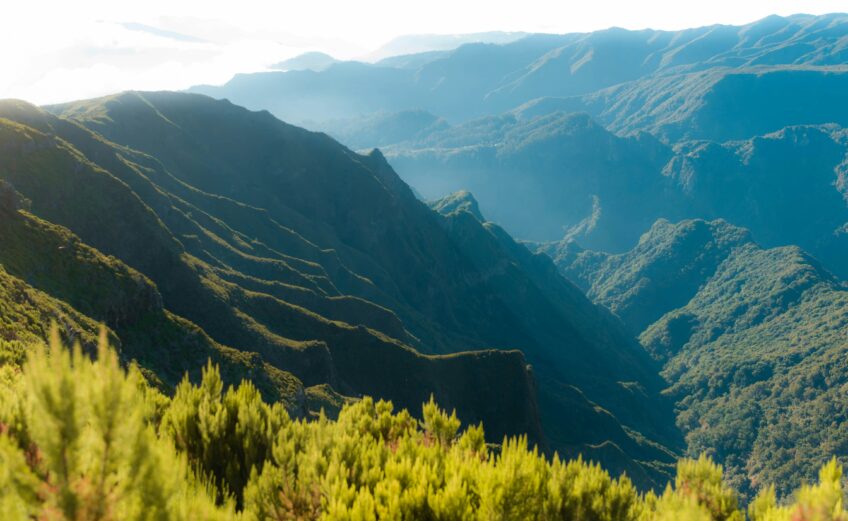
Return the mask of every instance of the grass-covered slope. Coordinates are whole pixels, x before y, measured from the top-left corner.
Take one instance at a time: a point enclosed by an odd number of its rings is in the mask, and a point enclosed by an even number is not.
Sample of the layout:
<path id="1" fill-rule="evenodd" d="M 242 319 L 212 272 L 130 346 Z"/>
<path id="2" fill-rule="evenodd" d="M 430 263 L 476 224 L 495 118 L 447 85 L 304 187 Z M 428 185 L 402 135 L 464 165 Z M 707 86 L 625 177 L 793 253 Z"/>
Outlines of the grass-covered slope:
<path id="1" fill-rule="evenodd" d="M 370 394 L 392 398 L 410 408 L 433 394 L 451 403 L 469 421 L 491 420 L 493 433 L 526 432 L 537 442 L 544 442 L 538 422 L 533 385 L 520 352 L 493 351 L 425 357 L 397 337 L 414 342 L 397 317 L 384 307 L 343 293 L 334 286 L 337 281 L 367 293 L 374 283 L 344 267 L 332 250 L 321 249 L 267 216 L 262 210 L 206 194 L 172 178 L 155 158 L 114 144 L 80 126 L 18 103 L 6 102 L 3 114 L 21 122 L 3 121 L 3 178 L 29 199 L 32 213 L 67 227 L 85 242 L 137 269 L 132 276 L 120 275 L 127 267 L 113 259 L 96 270 L 80 268 L 74 239 L 50 239 L 44 249 L 57 248 L 58 255 L 46 256 L 42 264 L 10 258 L 24 277 L 57 270 L 56 278 L 42 277 L 42 284 L 80 307 L 93 306 L 87 311 L 117 330 L 123 329 L 122 340 L 137 347 L 133 355 L 151 368 L 162 380 L 173 385 L 187 368 L 196 373 L 218 343 L 234 347 L 231 354 L 258 366 L 257 383 L 261 388 L 263 363 L 276 374 L 290 372 L 307 385 L 327 384 L 346 395 Z M 247 225 L 257 221 L 256 234 L 277 242 L 270 246 L 230 228 L 223 220 L 204 211 L 167 189 L 170 185 L 225 215 L 246 216 Z M 134 279 L 159 307 L 154 315 L 145 315 L 131 292 L 115 281 Z M 18 248 L 5 251 L 35 256 L 26 239 L 15 231 L 8 240 L 19 239 Z M 109 292 L 117 286 L 126 290 L 127 300 L 111 307 L 112 300 L 122 300 Z M 194 321 L 202 330 L 186 324 L 171 311 Z M 333 277 L 309 256 L 323 261 L 332 271 Z M 296 257 L 279 252 L 288 243 Z M 188 351 L 168 351 L 183 344 Z M 109 263 L 124 266 L 110 272 Z M 321 391 L 310 397 L 320 402 Z M 78 280 L 70 276 L 83 271 Z"/>
<path id="2" fill-rule="evenodd" d="M 197 379 L 204 364 L 209 359 L 220 365 L 227 382 L 237 382 L 244 378 L 252 379 L 269 400 L 281 401 L 299 414 L 304 414 L 303 386 L 297 378 L 266 363 L 255 353 L 242 352 L 222 346 L 213 341 L 195 325 L 169 312 L 162 307 L 162 298 L 154 285 L 144 276 L 112 257 L 108 257 L 86 245 L 65 228 L 50 224 L 24 211 L 6 211 L 0 223 L 0 263 L 8 274 L 18 278 L 70 309 L 68 317 L 80 317 L 69 323 L 67 336 L 76 337 L 87 331 L 90 343 L 93 323 L 106 324 L 121 343 L 121 353 L 125 360 L 137 362 L 149 377 L 166 389 L 173 389 L 186 373 Z M 43 327 L 51 322 L 45 316 L 64 323 L 49 308 L 40 310 L 41 321 L 33 325 L 40 329 L 30 332 L 41 338 L 45 338 Z M 74 323 L 88 324 L 87 329 L 72 327 Z"/>
<path id="3" fill-rule="evenodd" d="M 443 218 L 419 202 L 377 151 L 361 157 L 323 136 L 284 124 L 265 113 L 252 113 L 239 107 L 200 96 L 163 93 L 131 93 L 111 98 L 56 107 L 52 110 L 110 139 L 154 157 L 190 202 L 222 225 L 238 231 L 243 241 L 274 240 L 272 233 L 257 237 L 252 221 L 245 222 L 236 214 L 225 214 L 213 203 L 220 198 L 260 211 L 266 223 L 284 223 L 302 240 L 332 254 L 364 283 L 355 285 L 335 275 L 325 259 L 315 257 L 331 285 L 328 292 L 341 288 L 393 310 L 403 324 L 390 336 L 425 351 L 453 352 L 476 348 L 520 349 L 530 363 L 540 366 L 552 363 L 558 369 L 544 376 L 559 386 L 577 386 L 594 402 L 611 411 L 627 427 L 674 447 L 676 435 L 660 426 L 663 407 L 646 405 L 635 413 L 624 403 L 659 402 L 656 369 L 627 334 L 596 334 L 607 329 L 604 319 L 577 291 L 561 295 L 549 288 L 566 284 L 551 266 L 545 275 L 531 262 L 516 259 L 515 252 L 525 251 L 513 243 L 505 247 L 488 241 L 470 241 L 450 231 Z M 347 332 L 344 327 L 289 317 L 282 323 L 280 302 L 290 302 L 290 298 L 271 291 L 276 275 L 216 254 L 215 261 L 229 271 L 228 294 L 239 310 L 277 334 L 299 341 L 319 339 L 326 342 L 343 392 L 355 381 L 356 392 L 382 393 L 398 385 L 378 376 L 369 360 L 389 358 L 360 358 L 365 346 L 374 346 L 376 357 L 388 340 L 380 335 L 372 336 L 363 328 Z M 619 436 L 631 446 L 610 448 L 621 465 L 635 457 L 650 467 L 644 476 L 658 476 L 654 461 L 671 462 L 669 450 Z M 584 447 L 612 441 L 599 429 L 584 438 L 579 428 L 559 429 L 552 445 L 581 440 Z M 549 406 L 542 424 L 569 425 L 570 413 L 552 414 Z M 468 234 L 493 238 L 479 220 L 470 220 Z M 289 266 L 300 253 L 281 243 L 279 249 L 262 255 L 287 254 Z M 514 266 L 500 275 L 492 269 L 500 265 Z M 637 382 L 642 394 L 619 382 Z M 234 273 L 250 274 L 251 281 Z M 363 346 L 349 352 L 347 345 Z M 232 248 L 244 251 L 235 241 Z"/>
<path id="4" fill-rule="evenodd" d="M 843 393 L 848 377 L 843 361 L 848 347 L 848 288 L 799 247 L 760 248 L 747 231 L 721 221 L 707 222 L 695 220 L 678 223 L 658 222 L 633 250 L 616 256 L 563 247 L 551 251 L 562 272 L 586 288 L 595 301 L 610 307 L 635 331 L 641 331 L 640 341 L 664 364 L 663 374 L 671 384 L 667 392 L 677 401 L 678 419 L 692 454 L 709 451 L 725 464 L 732 482 L 748 494 L 765 482 L 775 482 L 783 491 L 813 477 L 815 468 L 832 454 L 841 455 L 846 429 Z"/>
<path id="5" fill-rule="evenodd" d="M 307 385 L 329 384 L 343 395 L 369 394 L 391 398 L 401 407 L 413 407 L 432 393 L 470 422 L 485 419 L 493 436 L 528 431 L 536 440 L 605 458 L 612 468 L 629 470 L 642 483 L 658 483 L 673 460 L 671 451 L 680 443 L 658 394 L 661 387 L 654 364 L 624 330 L 562 279 L 550 263 L 542 265 L 501 231 L 473 218 L 457 226 L 416 199 L 379 152 L 359 156 L 326 137 L 284 124 L 266 113 L 256 113 L 202 96 L 167 93 L 131 93 L 51 108 L 54 115 L 19 104 L 5 103 L 0 113 L 17 122 L 16 143 L 7 155 L 8 180 L 31 200 L 33 213 L 71 228 L 84 241 L 138 269 L 158 285 L 164 307 L 196 323 L 218 343 L 261 354 L 268 363 L 294 374 Z M 545 408 L 540 427 L 533 379 L 525 364 L 551 368 L 537 374 L 545 380 Z M 89 204 L 89 212 L 66 215 L 51 202 L 61 198 L 72 204 Z M 111 203 L 87 196 L 74 179 L 112 194 Z M 144 246 L 127 240 L 138 227 L 144 234 Z M 449 354 L 427 358 L 415 351 Z M 114 220 L 94 217 L 115 214 Z M 37 166 L 69 165 L 52 169 Z M 495 348 L 499 351 L 465 352 Z"/>
<path id="6" fill-rule="evenodd" d="M 67 342 L 78 342 L 87 349 L 91 349 L 96 343 L 98 328 L 97 323 L 77 312 L 68 305 L 33 288 L 21 280 L 8 274 L 4 269 L 0 268 L 0 363 L 4 366 L 20 366 L 25 359 L 31 346 L 46 339 L 51 323 L 56 323 Z"/>

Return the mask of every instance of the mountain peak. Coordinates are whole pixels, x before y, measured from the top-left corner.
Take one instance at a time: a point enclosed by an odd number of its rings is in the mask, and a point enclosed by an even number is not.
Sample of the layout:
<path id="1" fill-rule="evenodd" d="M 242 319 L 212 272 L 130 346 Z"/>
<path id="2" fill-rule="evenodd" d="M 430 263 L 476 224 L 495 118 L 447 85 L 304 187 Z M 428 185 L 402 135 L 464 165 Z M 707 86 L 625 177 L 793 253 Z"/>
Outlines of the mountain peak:
<path id="1" fill-rule="evenodd" d="M 432 209 L 443 215 L 448 215 L 457 212 L 468 212 L 481 222 L 486 222 L 479 208 L 478 202 L 470 192 L 466 190 L 460 190 L 428 204 Z"/>
<path id="2" fill-rule="evenodd" d="M 318 72 L 326 69 L 339 61 L 327 53 L 312 51 L 314 52 L 307 52 L 285 60 L 270 66 L 270 69 L 286 71 L 308 70 Z"/>

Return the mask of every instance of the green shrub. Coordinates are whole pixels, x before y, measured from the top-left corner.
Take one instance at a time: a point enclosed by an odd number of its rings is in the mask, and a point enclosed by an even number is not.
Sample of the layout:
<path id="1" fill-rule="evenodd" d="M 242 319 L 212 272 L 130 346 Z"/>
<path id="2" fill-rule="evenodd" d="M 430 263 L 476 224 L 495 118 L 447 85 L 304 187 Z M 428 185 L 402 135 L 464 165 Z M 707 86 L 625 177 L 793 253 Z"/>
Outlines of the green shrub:
<path id="1" fill-rule="evenodd" d="M 391 403 L 367 398 L 345 405 L 334 422 L 322 414 L 313 420 L 290 418 L 280 405 L 267 405 L 250 382 L 225 391 L 218 368 L 209 363 L 198 386 L 185 380 L 170 399 L 149 388 L 136 368 L 123 369 L 102 335 L 94 361 L 77 348 L 65 350 L 55 332 L 49 346 L 30 347 L 23 370 L 8 365 L 0 370 L 0 519 L 112 520 L 231 519 L 260 520 L 421 520 L 444 521 L 550 520 L 615 521 L 744 521 L 737 494 L 723 481 L 722 467 L 705 458 L 679 461 L 676 480 L 660 495 L 639 493 L 625 476 L 615 480 L 597 464 L 548 458 L 529 446 L 525 437 L 505 439 L 497 449 L 485 445 L 482 425 L 462 428 L 455 414 L 440 410 L 433 400 L 423 406 L 420 422 L 406 411 L 395 412 Z M 747 509 L 752 521 L 848 521 L 843 504 L 842 469 L 834 459 L 821 470 L 819 484 L 798 490 L 794 503 L 779 505 L 772 487 L 766 487 Z"/>

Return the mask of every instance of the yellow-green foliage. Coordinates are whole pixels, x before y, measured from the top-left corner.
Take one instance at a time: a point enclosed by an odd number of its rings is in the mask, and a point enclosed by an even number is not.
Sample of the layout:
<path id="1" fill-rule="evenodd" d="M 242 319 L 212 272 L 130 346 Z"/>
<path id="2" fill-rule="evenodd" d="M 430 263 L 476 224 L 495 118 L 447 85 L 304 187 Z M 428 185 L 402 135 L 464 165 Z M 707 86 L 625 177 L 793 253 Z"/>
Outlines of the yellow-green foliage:
<path id="1" fill-rule="evenodd" d="M 218 517 L 228 511 L 216 507 L 203 484 L 192 476 L 185 457 L 177 453 L 172 444 L 158 437 L 153 422 L 157 400 L 136 369 L 121 369 L 115 352 L 106 346 L 105 333 L 101 339 L 97 360 L 92 362 L 78 347 L 70 351 L 62 348 L 55 329 L 50 349 L 34 346 L 18 381 L 10 382 L 20 393 L 3 392 L 3 402 L 18 399 L 17 407 L 4 403 L 1 412 L 20 411 L 17 418 L 0 417 L 5 433 L 0 436 L 0 489 L 2 493 L 0 518 L 7 520 L 38 518 L 72 520 L 195 519 Z"/>
<path id="2" fill-rule="evenodd" d="M 579 459 L 567 462 L 541 454 L 522 437 L 507 439 L 496 449 L 485 444 L 482 425 L 463 429 L 455 414 L 444 413 L 432 400 L 423 406 L 421 421 L 404 411 L 395 412 L 391 403 L 365 398 L 344 406 L 334 422 L 322 414 L 316 420 L 292 419 L 280 405 L 267 405 L 250 382 L 225 390 L 217 367 L 208 365 L 198 386 L 184 380 L 171 399 L 150 388 L 135 368 L 123 369 L 103 336 L 94 361 L 77 348 L 65 350 L 55 332 L 50 347 L 32 347 L 23 368 L 0 366 L 0 519 L 115 520 L 149 519 L 340 520 L 414 520 L 745 521 L 735 492 L 722 481 L 722 468 L 705 457 L 679 462 L 676 480 L 660 495 L 639 493 L 625 476 L 614 480 L 599 466 Z M 848 521 L 842 502 L 841 468 L 834 460 L 821 470 L 819 485 L 802 487 L 792 504 L 779 505 L 772 486 L 767 488 L 748 506 L 748 517 L 755 521 Z"/>

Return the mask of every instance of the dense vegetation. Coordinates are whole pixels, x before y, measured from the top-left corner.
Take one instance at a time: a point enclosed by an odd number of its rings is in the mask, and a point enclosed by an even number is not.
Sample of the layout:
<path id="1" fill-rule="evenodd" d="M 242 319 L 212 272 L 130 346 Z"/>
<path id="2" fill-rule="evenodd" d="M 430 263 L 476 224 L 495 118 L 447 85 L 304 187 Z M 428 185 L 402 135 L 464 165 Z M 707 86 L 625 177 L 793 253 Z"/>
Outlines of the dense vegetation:
<path id="1" fill-rule="evenodd" d="M 817 467 L 833 455 L 844 457 L 848 426 L 844 395 L 848 374 L 844 360 L 848 349 L 848 293 L 844 284 L 798 247 L 760 248 L 748 232 L 725 222 L 692 220 L 678 223 L 658 222 L 631 251 L 616 256 L 581 250 L 573 244 L 548 249 L 556 258 L 563 272 L 583 286 L 591 297 L 616 312 L 640 338 L 644 346 L 664 365 L 663 373 L 671 385 L 667 391 L 677 401 L 678 423 L 685 433 L 690 454 L 709 453 L 724 463 L 730 483 L 749 497 L 764 483 L 774 483 L 782 494 L 811 477 Z"/>
<path id="2" fill-rule="evenodd" d="M 566 519 L 624 521 L 741 521 L 746 518 L 732 489 L 722 482 L 722 469 L 706 458 L 680 461 L 675 480 L 660 494 L 639 494 L 626 476 L 614 480 L 598 466 L 579 460 L 546 459 L 523 438 L 507 438 L 497 447 L 486 446 L 482 425 L 463 428 L 455 415 L 444 412 L 432 401 L 423 405 L 420 421 L 404 410 L 395 412 L 391 403 L 365 398 L 344 407 L 335 421 L 322 414 L 314 420 L 292 419 L 279 404 L 267 405 L 251 382 L 225 389 L 216 366 L 208 365 L 198 386 L 185 380 L 170 399 L 148 386 L 135 366 L 124 369 L 102 333 L 94 360 L 79 349 L 65 350 L 54 328 L 49 348 L 41 344 L 32 345 L 23 367 L 5 363 L 0 369 L 0 516 L 9 521 L 30 519 L 103 520 L 164 519 L 351 520 L 402 519 L 465 520 Z M 838 520 L 848 518 L 843 506 L 840 466 L 833 460 L 822 468 L 818 485 L 801 488 L 791 505 L 777 506 L 773 488 L 766 487 L 748 509 L 751 520 Z"/>

